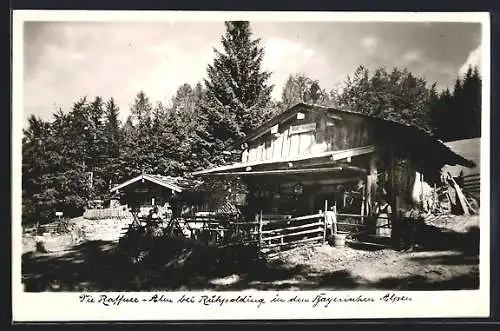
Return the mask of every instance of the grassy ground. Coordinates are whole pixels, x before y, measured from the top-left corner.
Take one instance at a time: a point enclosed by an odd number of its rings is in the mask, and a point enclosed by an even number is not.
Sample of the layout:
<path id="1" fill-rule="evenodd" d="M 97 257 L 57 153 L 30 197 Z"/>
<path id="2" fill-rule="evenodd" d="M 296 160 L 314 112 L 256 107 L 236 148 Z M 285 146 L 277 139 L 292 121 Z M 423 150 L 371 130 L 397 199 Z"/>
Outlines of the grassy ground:
<path id="1" fill-rule="evenodd" d="M 96 240 L 88 240 L 76 245 L 61 239 L 60 246 L 54 243 L 48 253 L 40 253 L 26 248 L 22 258 L 23 281 L 27 291 L 108 291 L 201 290 L 242 290 L 247 289 L 270 290 L 339 289 L 386 289 L 419 290 L 469 289 L 479 287 L 479 259 L 476 247 L 456 245 L 474 238 L 470 236 L 471 228 L 478 227 L 479 217 L 455 217 L 438 221 L 443 224 L 433 225 L 442 230 L 433 234 L 441 245 L 410 252 L 398 252 L 388 249 L 372 250 L 325 246 L 300 248 L 283 253 L 268 261 L 257 261 L 251 258 L 253 252 L 247 250 L 236 252 L 232 249 L 220 249 L 191 242 L 169 242 L 158 248 L 159 253 L 138 267 L 127 263 L 120 253 L 115 242 Z"/>

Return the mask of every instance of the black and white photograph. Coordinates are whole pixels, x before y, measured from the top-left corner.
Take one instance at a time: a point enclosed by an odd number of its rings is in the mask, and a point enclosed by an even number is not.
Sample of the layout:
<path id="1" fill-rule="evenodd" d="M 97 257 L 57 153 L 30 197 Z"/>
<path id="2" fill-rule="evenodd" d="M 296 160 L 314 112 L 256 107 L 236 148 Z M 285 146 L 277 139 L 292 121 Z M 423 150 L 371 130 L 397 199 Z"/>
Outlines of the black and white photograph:
<path id="1" fill-rule="evenodd" d="M 262 308 L 260 304 L 307 302 L 311 308 L 337 302 L 362 304 L 385 294 L 383 301 L 402 302 L 394 314 L 416 314 L 407 304 L 429 305 L 429 301 L 440 302 L 447 295 L 462 295 L 460 312 L 482 315 L 489 301 L 466 307 L 467 297 L 489 299 L 489 93 L 489 16 L 483 13 L 414 14 L 394 13 L 350 14 L 262 13 L 187 13 L 171 12 L 114 14 L 39 13 L 14 13 L 14 29 L 13 186 L 13 281 L 19 296 L 65 295 L 81 314 L 93 302 L 127 305 L 129 293 L 150 293 L 147 300 L 181 305 L 182 300 L 217 304 L 241 302 L 268 313 L 288 307 Z M 57 305 L 56 301 L 40 300 L 37 305 Z M 295 306 L 289 313 L 308 309 Z M 387 312 L 387 306 L 372 309 Z"/>

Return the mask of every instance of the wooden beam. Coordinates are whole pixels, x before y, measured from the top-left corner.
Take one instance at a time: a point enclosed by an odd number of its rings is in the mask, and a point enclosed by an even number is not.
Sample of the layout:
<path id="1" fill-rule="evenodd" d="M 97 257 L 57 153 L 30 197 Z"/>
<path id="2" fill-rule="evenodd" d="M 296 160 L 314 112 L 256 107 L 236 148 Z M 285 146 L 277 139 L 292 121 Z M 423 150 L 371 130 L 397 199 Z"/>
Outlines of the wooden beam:
<path id="1" fill-rule="evenodd" d="M 262 249 L 262 243 L 263 245 L 262 237 L 263 225 L 262 214 L 262 210 L 261 208 L 259 215 L 258 235 L 258 247 L 259 253 L 258 251 L 259 257 L 259 258 L 261 257 Z"/>
<path id="2" fill-rule="evenodd" d="M 341 167 L 319 168 L 300 169 L 282 170 L 255 171 L 243 172 L 227 172 L 213 173 L 212 176 L 231 176 L 254 175 L 283 175 L 302 174 L 321 173 L 336 172 L 349 171 L 353 171 L 365 174 L 367 170 L 357 167 L 351 166 L 349 167 Z"/>
<path id="3" fill-rule="evenodd" d="M 448 175 L 451 182 L 457 194 L 458 200 L 459 201 L 465 216 L 471 215 L 470 214 L 467 200 L 458 184 L 456 182 L 451 175 L 449 171 L 448 174 Z"/>
<path id="4" fill-rule="evenodd" d="M 396 223 L 397 221 L 396 217 L 397 213 L 396 208 L 396 196 L 395 192 L 394 173 L 394 148 L 390 145 L 389 156 L 389 167 L 390 199 L 390 204 L 392 211 L 391 215 L 390 220 L 392 227 L 391 235 L 394 240 L 394 236 L 396 232 L 399 237 L 399 227 Z M 393 231 L 396 227 L 397 231 Z"/>
<path id="5" fill-rule="evenodd" d="M 288 231 L 300 229 L 315 227 L 321 226 L 324 223 L 322 222 L 314 221 L 316 222 L 305 224 L 306 225 L 294 226 L 287 226 L 276 229 L 270 230 L 266 230 L 260 232 L 263 234 L 269 234 L 278 233 L 282 231 Z M 263 238 L 266 239 L 268 238 Z"/>
<path id="6" fill-rule="evenodd" d="M 419 196 L 420 202 L 420 207 L 424 210 L 426 210 L 424 199 L 423 187 L 424 183 L 424 175 L 422 174 L 421 173 L 419 177 L 420 185 L 420 192 Z"/>
<path id="7" fill-rule="evenodd" d="M 322 236 L 316 236 L 316 237 L 299 240 L 294 241 L 290 242 L 286 242 L 277 244 L 269 244 L 264 246 L 263 250 L 266 250 L 270 248 L 282 246 L 290 246 L 303 243 L 314 241 L 321 241 L 317 244 L 321 244 L 321 242 Z"/>
<path id="8" fill-rule="evenodd" d="M 414 176 L 416 175 L 416 171 L 413 164 L 412 155 L 410 152 L 407 152 L 407 175 L 406 173 L 407 188 L 408 188 L 404 195 L 411 205 L 413 205 L 412 193 L 413 189 L 414 182 L 412 181 Z"/>
<path id="9" fill-rule="evenodd" d="M 320 226 L 314 229 L 296 232 L 278 235 L 267 237 L 263 237 L 262 240 L 265 243 L 267 241 L 283 238 L 298 236 L 314 233 L 322 232 L 323 230 L 324 229 Z M 322 234 L 321 237 L 319 238 L 322 238 Z"/>
<path id="10" fill-rule="evenodd" d="M 331 114 L 332 113 L 326 113 L 326 117 L 330 119 L 333 119 L 339 121 L 343 120 L 343 118 L 339 116 Z"/>
<path id="11" fill-rule="evenodd" d="M 340 213 L 336 215 L 339 217 L 354 218 L 359 218 L 363 219 L 367 217 L 366 215 L 350 214 L 349 214 Z"/>
<path id="12" fill-rule="evenodd" d="M 353 176 L 345 177 L 347 176 L 343 176 L 339 178 L 320 179 L 316 180 L 312 179 L 312 180 L 302 180 L 293 181 L 285 183 L 282 184 L 281 187 L 286 188 L 290 188 L 294 186 L 300 181 L 303 185 L 307 185 L 318 184 L 321 186 L 326 186 L 340 184 L 348 182 L 352 182 L 360 180 L 360 176 Z"/>
<path id="13" fill-rule="evenodd" d="M 282 170 L 289 168 L 322 167 L 335 166 L 342 167 L 346 166 L 350 166 L 350 164 L 339 161 L 333 161 L 329 159 L 322 158 L 324 159 L 319 159 L 298 161 L 294 163 L 290 162 L 288 164 L 284 164 L 272 165 L 274 169 L 270 170 Z M 260 171 L 264 171 L 263 167 L 261 167 Z"/>
<path id="14" fill-rule="evenodd" d="M 361 211 L 361 215 L 365 216 L 365 213 L 366 205 L 365 207 L 366 201 L 366 182 L 365 180 L 364 185 L 362 191 L 362 198 Z"/>
<path id="15" fill-rule="evenodd" d="M 326 242 L 326 238 L 327 222 L 326 217 L 328 209 L 328 200 L 325 200 L 324 204 L 324 208 L 323 225 L 323 244 L 327 243 Z"/>
<path id="16" fill-rule="evenodd" d="M 377 171 L 377 154 L 373 153 L 370 157 L 369 166 L 369 174 L 367 177 L 366 185 L 367 193 L 366 191 L 367 197 L 367 212 L 370 213 L 375 202 L 375 194 L 377 190 L 377 180 L 378 176 Z"/>

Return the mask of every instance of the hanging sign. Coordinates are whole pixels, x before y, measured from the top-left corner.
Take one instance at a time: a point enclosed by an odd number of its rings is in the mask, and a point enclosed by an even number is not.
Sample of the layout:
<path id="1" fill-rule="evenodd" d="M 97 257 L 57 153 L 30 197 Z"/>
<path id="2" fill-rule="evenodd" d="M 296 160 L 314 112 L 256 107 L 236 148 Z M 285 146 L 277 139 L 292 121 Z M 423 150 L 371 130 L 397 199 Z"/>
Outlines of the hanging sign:
<path id="1" fill-rule="evenodd" d="M 290 135 L 303 133 L 313 131 L 317 130 L 316 129 L 316 123 L 314 122 L 312 123 L 304 124 L 292 126 L 290 128 Z"/>

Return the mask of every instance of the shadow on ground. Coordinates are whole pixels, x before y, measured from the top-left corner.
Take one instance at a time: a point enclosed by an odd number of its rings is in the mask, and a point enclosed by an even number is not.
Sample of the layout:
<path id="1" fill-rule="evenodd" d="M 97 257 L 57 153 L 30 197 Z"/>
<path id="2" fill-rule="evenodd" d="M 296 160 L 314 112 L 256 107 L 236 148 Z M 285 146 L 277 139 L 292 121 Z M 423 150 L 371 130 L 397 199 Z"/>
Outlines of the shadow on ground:
<path id="1" fill-rule="evenodd" d="M 346 289 L 438 290 L 469 289 L 478 288 L 479 277 L 477 273 L 462 275 L 443 281 L 435 282 L 429 277 L 419 275 L 400 278 L 387 278 L 371 281 L 352 275 L 348 270 L 338 270 L 328 273 L 315 273 L 302 266 L 290 267 L 278 260 L 264 262 L 255 258 L 255 250 L 251 248 L 222 248 L 183 241 L 169 241 L 156 248 L 156 253 L 139 265 L 132 265 L 124 258 L 114 243 L 101 241 L 87 241 L 66 251 L 55 254 L 27 253 L 22 256 L 22 266 L 23 280 L 26 292 L 59 291 L 149 291 L 161 290 L 165 291 L 186 290 L 238 290 L 247 289 L 270 290 Z M 413 262 L 425 265 L 438 264 L 447 265 L 479 263 L 477 255 L 464 252 L 450 256 L 445 254 L 426 258 L 415 257 Z"/>
<path id="2" fill-rule="evenodd" d="M 415 240 L 424 249 L 429 251 L 446 250 L 454 250 L 470 254 L 479 254 L 479 246 L 480 232 L 479 227 L 475 226 L 468 228 L 466 232 L 459 232 L 447 229 L 445 229 L 429 225 L 426 225 L 418 231 L 417 231 Z"/>
<path id="3" fill-rule="evenodd" d="M 432 274 L 438 270 L 431 271 L 429 275 L 415 275 L 400 277 L 387 277 L 379 279 L 375 281 L 369 280 L 356 275 L 345 269 L 324 273 L 317 273 L 311 272 L 306 269 L 301 269 L 289 270 L 292 276 L 284 274 L 285 277 L 271 282 L 265 281 L 259 277 L 255 277 L 255 273 L 259 274 L 267 272 L 273 267 L 269 266 L 248 274 L 243 274 L 238 282 L 224 288 L 228 290 L 236 290 L 248 288 L 253 288 L 261 290 L 315 290 L 319 289 L 342 290 L 352 289 L 361 290 L 416 290 L 420 291 L 427 290 L 454 290 L 479 289 L 479 274 L 476 270 L 466 274 L 459 275 L 443 280 L 436 281 Z M 415 258 L 414 261 L 421 263 L 423 267 L 433 264 L 443 263 L 443 265 L 464 264 L 478 264 L 478 258 L 464 254 L 456 255 L 443 255 L 442 256 L 425 258 Z"/>

